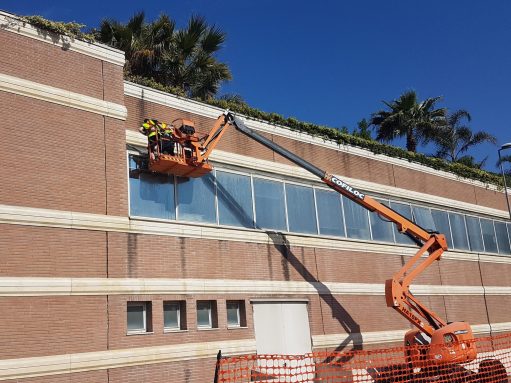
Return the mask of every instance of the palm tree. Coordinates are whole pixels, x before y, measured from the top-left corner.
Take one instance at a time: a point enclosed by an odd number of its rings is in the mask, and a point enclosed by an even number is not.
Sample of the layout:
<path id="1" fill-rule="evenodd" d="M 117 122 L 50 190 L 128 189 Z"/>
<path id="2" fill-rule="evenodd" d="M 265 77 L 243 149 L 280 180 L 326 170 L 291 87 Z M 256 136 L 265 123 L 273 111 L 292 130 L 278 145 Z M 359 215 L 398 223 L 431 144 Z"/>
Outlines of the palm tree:
<path id="1" fill-rule="evenodd" d="M 369 124 L 365 118 L 364 118 L 357 123 L 357 127 L 352 131 L 352 135 L 368 140 L 372 140 L 371 131 L 369 127 Z"/>
<path id="2" fill-rule="evenodd" d="M 438 135 L 434 137 L 434 141 L 438 148 L 435 156 L 446 159 L 452 162 L 459 162 L 464 163 L 469 166 L 480 168 L 484 163 L 484 159 L 481 163 L 477 163 L 472 156 L 460 156 L 467 152 L 469 148 L 485 142 L 496 144 L 496 138 L 487 132 L 481 131 L 474 133 L 469 126 L 463 124 L 463 121 L 470 122 L 471 118 L 470 114 L 465 110 L 459 110 L 447 116 L 447 124 L 440 130 Z"/>
<path id="3" fill-rule="evenodd" d="M 216 27 L 208 25 L 204 18 L 195 16 L 191 17 L 186 28 L 180 30 L 176 30 L 174 21 L 164 14 L 150 24 L 146 23 L 144 12 L 136 13 L 125 25 L 114 20 L 104 20 L 96 34 L 98 40 L 124 51 L 126 55 L 126 65 L 125 70 L 128 75 L 136 75 L 150 78 L 164 85 L 180 88 L 190 97 L 196 97 L 206 99 L 215 95 L 222 81 L 231 80 L 231 74 L 226 64 L 219 62 L 214 55 L 221 47 L 227 35 Z"/>
<path id="4" fill-rule="evenodd" d="M 154 56 L 154 52 L 147 38 L 148 30 L 145 20 L 145 16 L 144 12 L 138 12 L 125 24 L 112 19 L 103 20 L 100 25 L 99 30 L 96 31 L 96 38 L 100 41 L 125 52 L 126 62 L 125 71 L 130 74 L 144 75 L 151 71 L 151 66 L 145 66 L 143 62 L 142 57 Z"/>
<path id="5" fill-rule="evenodd" d="M 208 26 L 204 18 L 192 16 L 186 28 L 175 33 L 171 49 L 165 52 L 162 63 L 162 73 L 164 83 L 181 88 L 192 97 L 197 97 L 204 99 L 211 97 L 217 93 L 220 83 L 231 78 L 230 72 L 226 64 L 218 62 L 213 55 L 221 48 L 226 36 L 221 30 L 213 26 Z"/>
<path id="6" fill-rule="evenodd" d="M 436 108 L 436 104 L 440 99 L 440 97 L 429 98 L 421 102 L 418 102 L 416 91 L 407 91 L 401 95 L 398 99 L 390 102 L 382 101 L 390 110 L 380 110 L 373 114 L 370 123 L 372 125 L 377 126 L 377 140 L 388 142 L 398 137 L 406 136 L 406 147 L 408 151 L 416 152 L 417 144 L 425 144 L 430 141 L 440 127 L 445 125 L 445 116 L 446 112 L 445 108 Z"/>

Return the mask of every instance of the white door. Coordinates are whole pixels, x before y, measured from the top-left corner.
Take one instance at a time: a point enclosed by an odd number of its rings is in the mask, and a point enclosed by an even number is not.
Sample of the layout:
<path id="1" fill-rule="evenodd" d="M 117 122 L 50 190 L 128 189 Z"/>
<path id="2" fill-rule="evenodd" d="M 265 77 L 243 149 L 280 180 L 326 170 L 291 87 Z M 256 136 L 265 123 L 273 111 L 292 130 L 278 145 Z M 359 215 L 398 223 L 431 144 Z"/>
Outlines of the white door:
<path id="1" fill-rule="evenodd" d="M 253 302 L 253 312 L 257 354 L 302 355 L 310 353 L 312 349 L 307 307 L 307 302 L 267 301 L 263 302 Z M 292 375 L 287 381 L 307 381 L 313 377 L 312 359 L 306 358 L 298 361 L 281 358 L 271 363 L 271 368 L 261 365 L 261 372 L 266 373 L 270 376 L 279 374 Z M 306 371 L 301 367 L 307 366 Z"/>

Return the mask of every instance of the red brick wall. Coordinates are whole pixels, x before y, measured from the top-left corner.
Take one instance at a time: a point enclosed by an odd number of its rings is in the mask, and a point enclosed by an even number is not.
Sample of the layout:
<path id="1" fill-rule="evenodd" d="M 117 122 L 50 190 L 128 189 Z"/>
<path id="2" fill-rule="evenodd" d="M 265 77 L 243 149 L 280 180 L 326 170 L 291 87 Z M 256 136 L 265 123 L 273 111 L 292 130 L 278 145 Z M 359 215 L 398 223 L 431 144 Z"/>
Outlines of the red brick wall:
<path id="1" fill-rule="evenodd" d="M 190 383 L 195 382 L 199 383 L 213 382 L 214 374 L 214 368 L 216 361 L 215 357 L 197 360 L 190 360 L 173 363 L 164 363 L 146 366 L 137 366 L 114 369 L 109 371 L 109 383 L 166 383 L 175 382 Z"/>
<path id="2" fill-rule="evenodd" d="M 3 120 L 0 138 L 1 147 L 0 160 L 5 165 L 0 168 L 0 176 L 4 181 L 0 190 L 0 200 L 2 204 L 102 214 L 107 214 L 107 199 L 106 195 L 108 183 L 108 213 L 127 215 L 127 182 L 123 121 L 106 120 L 100 115 L 8 93 L 0 93 Z M 20 111 L 24 111 L 23 118 L 24 122 L 20 125 Z M 105 149 L 107 165 L 105 171 Z"/>
<path id="3" fill-rule="evenodd" d="M 122 104 L 123 89 L 122 80 L 122 67 L 91 57 L 69 50 L 65 50 L 60 47 L 0 29 L 0 63 L 1 73 L 81 94 Z"/>
<path id="4" fill-rule="evenodd" d="M 36 377 L 21 379 L 5 380 L 4 383 L 86 383 L 114 383 L 108 379 L 109 372 L 106 370 L 100 370 L 98 371 L 89 371 L 69 374 L 55 375 Z"/>
<path id="5" fill-rule="evenodd" d="M 84 296 L 80 297 L 58 296 L 46 296 L 44 297 L 2 297 L 0 301 L 2 305 L 0 336 L 2 340 L 2 347 L 0 351 L 0 359 L 19 358 L 107 350 L 107 316 L 106 297 Z"/>
<path id="6" fill-rule="evenodd" d="M 480 264 L 483 283 L 488 286 L 511 286 L 511 264 L 481 262 Z"/>
<path id="7" fill-rule="evenodd" d="M 2 127 L 0 161 L 9 165 L 0 167 L 0 176 L 4 181 L 0 190 L 0 201 L 4 204 L 105 214 L 105 193 L 103 116 L 98 115 L 38 100 L 6 93 L 0 93 L 3 122 Z M 20 126 L 20 111 L 24 111 L 23 116 L 29 126 Z M 23 135 L 31 132 L 32 128 L 37 135 Z"/>
<path id="8" fill-rule="evenodd" d="M 99 231 L 92 231 L 16 225 L 0 224 L 0 252 L 2 256 L 0 262 L 0 276 L 11 277 L 106 277 L 106 240 L 107 233 Z"/>

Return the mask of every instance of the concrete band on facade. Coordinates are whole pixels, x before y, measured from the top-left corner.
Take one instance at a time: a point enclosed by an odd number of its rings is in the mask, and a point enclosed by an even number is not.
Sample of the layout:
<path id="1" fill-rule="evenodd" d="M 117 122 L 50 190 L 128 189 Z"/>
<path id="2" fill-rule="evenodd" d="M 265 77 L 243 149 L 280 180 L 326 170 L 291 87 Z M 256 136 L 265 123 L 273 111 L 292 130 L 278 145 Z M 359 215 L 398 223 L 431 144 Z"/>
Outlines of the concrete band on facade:
<path id="1" fill-rule="evenodd" d="M 154 383 L 172 381 L 203 382 L 212 380 L 216 353 L 220 348 L 225 356 L 257 352 L 252 306 L 261 301 L 307 302 L 312 348 L 332 350 L 345 343 L 373 347 L 400 344 L 408 324 L 384 305 L 383 283 L 416 248 L 410 246 L 313 235 L 285 234 L 285 242 L 260 230 L 129 216 L 127 151 L 143 152 L 144 138 L 136 132 L 141 118 L 165 116 L 186 117 L 196 121 L 198 127 L 207 130 L 222 111 L 217 108 L 123 81 L 124 54 L 111 48 L 45 33 L 8 13 L 0 12 L 0 38 L 14 53 L 0 64 L 0 95 L 4 104 L 3 115 L 10 116 L 2 132 L 0 160 L 10 165 L 0 169 L 7 191 L 0 191 L 1 258 L 0 267 L 0 300 L 6 308 L 0 333 L 4 346 L 0 356 L 0 379 L 33 382 L 85 381 L 112 382 L 150 381 Z M 379 179 L 361 179 L 356 173 L 343 179 L 368 192 L 478 214 L 492 218 L 506 218 L 502 190 L 397 158 L 374 154 L 364 149 L 344 146 L 261 121 L 247 120 L 247 125 L 292 150 L 340 161 L 346 160 L 383 170 L 388 164 L 401 172 L 401 181 L 385 183 Z M 469 320 L 478 336 L 510 330 L 511 284 L 508 271 L 511 257 L 487 253 L 447 251 L 438 267 L 431 268 L 411 290 L 442 316 Z M 218 168 L 244 169 L 286 180 L 299 180 L 318 186 L 318 181 L 305 172 L 261 149 L 258 144 L 244 141 L 232 133 L 211 159 Z M 37 120 L 39 136 L 37 165 L 17 149 L 18 141 L 7 128 L 11 120 Z M 153 330 L 137 335 L 127 334 L 127 302 L 150 302 Z M 166 301 L 185 301 L 187 329 L 165 332 L 163 310 Z M 201 331 L 196 324 L 196 304 L 200 300 L 210 300 L 218 304 L 218 327 Z M 227 300 L 240 300 L 246 305 L 246 326 L 235 329 L 229 328 L 226 311 Z M 43 48 L 45 71 L 25 59 L 31 53 L 28 47 Z M 66 126 L 66 138 L 51 134 L 60 115 L 74 121 Z M 423 178 L 433 179 L 438 190 L 405 188 Z M 286 243 L 302 264 L 297 268 L 277 250 Z M 462 193 L 443 193 L 452 189 L 466 191 L 470 198 Z M 83 61 L 82 73 L 70 71 Z M 67 72 L 62 80 L 50 74 Z M 367 306 L 373 309 L 372 319 L 367 315 Z M 347 335 L 346 322 L 353 332 Z M 17 67 L 17 60 L 27 63 Z"/>
<path id="2" fill-rule="evenodd" d="M 86 111 L 121 120 L 125 120 L 127 115 L 127 111 L 125 106 L 105 101 L 78 93 L 72 92 L 31 81 L 26 80 L 0 73 L 0 91 L 12 93 L 23 96 L 37 99 L 69 107 Z"/>
<path id="3" fill-rule="evenodd" d="M 275 244 L 275 239 L 270 237 L 264 232 L 260 230 L 255 230 L 223 227 L 185 222 L 167 221 L 163 222 L 155 219 L 139 218 L 131 218 L 107 215 L 102 215 L 46 209 L 32 208 L 4 205 L 0 205 L 0 224 L 49 227 L 71 229 L 129 233 L 151 235 L 206 239 L 211 240 L 225 240 L 249 243 Z M 333 249 L 338 250 L 358 252 L 371 252 L 381 254 L 392 254 L 400 257 L 405 256 L 413 256 L 416 252 L 416 248 L 412 246 L 378 243 L 346 238 L 336 239 L 323 238 L 319 236 L 285 234 L 286 242 L 293 246 Z M 511 264 L 511 257 L 486 253 L 470 253 L 450 250 L 443 255 L 443 259 L 449 259 L 465 261 L 495 263 Z"/>
<path id="4" fill-rule="evenodd" d="M 0 11 L 0 29 L 24 36 L 35 40 L 41 42 L 52 45 L 60 49 L 73 51 L 83 55 L 92 57 L 109 62 L 122 67 L 125 62 L 124 52 L 99 43 L 89 43 L 79 40 L 45 31 L 29 24 L 18 16 L 6 12 Z"/>
<path id="5" fill-rule="evenodd" d="M 62 296 L 113 295 L 175 295 L 250 294 L 267 296 L 276 295 L 315 295 L 319 294 L 352 295 L 362 296 L 369 295 L 384 296 L 384 284 L 364 283 L 314 282 L 280 281 L 249 280 L 195 279 L 131 278 L 70 278 L 0 277 L 0 296 Z M 425 285 L 415 284 L 412 289 L 415 296 L 482 296 L 486 295 L 503 296 L 511 296 L 511 287 L 503 286 L 467 286 L 445 285 Z"/>

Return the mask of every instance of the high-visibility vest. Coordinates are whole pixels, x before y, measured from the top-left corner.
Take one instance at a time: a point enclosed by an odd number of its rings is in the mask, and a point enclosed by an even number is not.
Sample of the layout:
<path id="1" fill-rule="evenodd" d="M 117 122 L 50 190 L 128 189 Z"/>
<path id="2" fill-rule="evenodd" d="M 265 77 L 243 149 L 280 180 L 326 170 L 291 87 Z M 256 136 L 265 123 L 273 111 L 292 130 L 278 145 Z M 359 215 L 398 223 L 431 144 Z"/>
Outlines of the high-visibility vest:
<path id="1" fill-rule="evenodd" d="M 156 126 L 159 122 L 156 120 L 149 119 L 145 119 L 143 124 L 142 125 L 143 130 L 145 135 L 150 138 L 155 136 L 157 134 L 157 130 Z"/>
<path id="2" fill-rule="evenodd" d="M 171 136 L 173 131 L 172 126 L 167 124 L 164 122 L 163 122 L 159 124 L 160 132 L 164 135 L 166 135 Z"/>

